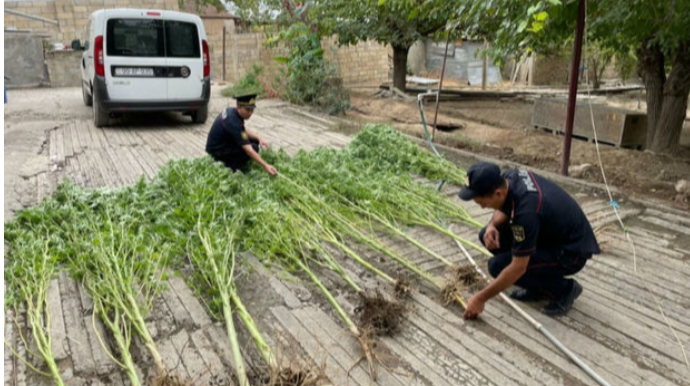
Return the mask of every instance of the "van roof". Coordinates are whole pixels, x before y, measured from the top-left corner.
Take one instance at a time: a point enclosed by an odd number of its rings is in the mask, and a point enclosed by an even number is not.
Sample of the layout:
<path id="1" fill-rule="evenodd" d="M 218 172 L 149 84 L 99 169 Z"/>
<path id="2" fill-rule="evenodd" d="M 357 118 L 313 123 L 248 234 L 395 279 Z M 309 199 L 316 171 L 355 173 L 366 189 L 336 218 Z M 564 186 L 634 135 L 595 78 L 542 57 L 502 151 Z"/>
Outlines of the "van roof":
<path id="1" fill-rule="evenodd" d="M 117 8 L 112 9 L 103 9 L 93 12 L 90 16 L 97 19 L 100 18 L 108 19 L 114 17 L 154 17 L 162 19 L 172 19 L 186 21 L 192 21 L 201 23 L 201 18 L 197 15 L 189 13 L 168 10 L 154 9 Z M 150 13 L 155 13 L 160 14 L 155 16 Z"/>

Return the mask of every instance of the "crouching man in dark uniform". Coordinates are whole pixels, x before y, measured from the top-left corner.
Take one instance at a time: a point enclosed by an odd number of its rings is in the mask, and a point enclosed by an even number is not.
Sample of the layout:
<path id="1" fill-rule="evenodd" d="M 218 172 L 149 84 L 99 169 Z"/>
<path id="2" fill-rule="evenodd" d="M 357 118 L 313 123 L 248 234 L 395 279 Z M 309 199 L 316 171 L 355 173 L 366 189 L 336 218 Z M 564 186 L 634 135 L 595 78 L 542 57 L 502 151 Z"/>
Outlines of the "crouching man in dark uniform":
<path id="1" fill-rule="evenodd" d="M 460 190 L 459 197 L 466 201 L 473 200 L 483 208 L 493 208 L 494 214 L 488 225 L 479 232 L 479 238 L 486 248 L 495 255 L 488 262 L 488 271 L 495 279 L 486 288 L 470 297 L 464 317 L 472 320 L 480 315 L 486 302 L 513 284 L 521 288 L 509 294 L 511 298 L 522 301 L 536 301 L 546 297 L 552 300 L 541 310 L 544 314 L 552 316 L 565 315 L 584 288 L 576 281 L 566 277 L 579 272 L 593 254 L 599 254 L 600 250 L 591 227 L 583 211 L 571 196 L 555 184 L 531 172 L 523 170 L 509 170 L 502 174 L 495 164 L 481 162 L 472 166 L 467 172 L 467 185 Z"/>
<path id="2" fill-rule="evenodd" d="M 256 106 L 256 94 L 237 96 L 237 108 L 226 108 L 215 120 L 208 135 L 206 147 L 206 152 L 217 161 L 222 162 L 234 171 L 242 170 L 251 159 L 259 164 L 271 175 L 277 175 L 277 170 L 271 165 L 266 163 L 258 153 L 260 148 L 268 149 L 268 144 L 255 134 L 245 128 L 244 122 L 251 117 Z"/>

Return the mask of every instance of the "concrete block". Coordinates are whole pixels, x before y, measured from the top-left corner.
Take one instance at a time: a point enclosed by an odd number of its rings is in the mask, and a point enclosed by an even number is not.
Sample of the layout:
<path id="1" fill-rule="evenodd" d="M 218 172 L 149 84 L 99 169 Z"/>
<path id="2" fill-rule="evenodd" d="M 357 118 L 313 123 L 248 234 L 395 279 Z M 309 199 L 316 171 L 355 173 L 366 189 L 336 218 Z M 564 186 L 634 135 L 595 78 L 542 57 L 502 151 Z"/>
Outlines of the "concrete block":
<path id="1" fill-rule="evenodd" d="M 222 363 L 217 353 L 215 352 L 212 344 L 203 330 L 197 330 L 191 334 L 193 342 L 206 366 L 211 374 L 212 384 L 220 386 L 225 385 L 232 385 L 232 381 L 227 368 Z"/>
<path id="2" fill-rule="evenodd" d="M 193 294 L 182 278 L 174 276 L 168 280 L 170 288 L 177 296 L 191 317 L 195 325 L 199 328 L 205 327 L 211 324 L 211 320 L 202 306 L 199 301 L 195 298 Z"/>
<path id="3" fill-rule="evenodd" d="M 62 299 L 64 318 L 67 335 L 70 337 L 68 341 L 74 367 L 75 373 L 79 375 L 87 375 L 95 373 L 95 364 L 88 336 L 82 315 L 82 309 L 76 282 L 71 278 L 65 272 L 61 272 L 59 278 L 60 291 L 62 294 Z"/>
<path id="4" fill-rule="evenodd" d="M 94 315 L 84 316 L 83 320 L 89 340 L 91 348 L 91 352 L 95 365 L 95 370 L 98 375 L 106 375 L 115 369 L 115 364 L 106 354 L 105 349 L 112 351 L 107 342 L 108 338 L 104 326 L 98 317 L 94 320 Z M 105 348 L 101 346 L 101 342 L 107 346 Z"/>
<path id="5" fill-rule="evenodd" d="M 58 279 L 53 279 L 49 284 L 47 295 L 47 312 L 50 318 L 51 324 L 51 350 L 56 360 L 61 360 L 67 358 L 69 355 L 69 346 L 67 340 L 67 334 L 65 328 L 65 323 L 63 315 L 62 304 L 59 287 Z"/>
<path id="6" fill-rule="evenodd" d="M 201 385 L 210 385 L 212 378 L 209 370 L 201 356 L 198 352 L 190 335 L 184 330 L 182 330 L 178 333 L 170 338 L 181 359 L 193 383 Z"/>

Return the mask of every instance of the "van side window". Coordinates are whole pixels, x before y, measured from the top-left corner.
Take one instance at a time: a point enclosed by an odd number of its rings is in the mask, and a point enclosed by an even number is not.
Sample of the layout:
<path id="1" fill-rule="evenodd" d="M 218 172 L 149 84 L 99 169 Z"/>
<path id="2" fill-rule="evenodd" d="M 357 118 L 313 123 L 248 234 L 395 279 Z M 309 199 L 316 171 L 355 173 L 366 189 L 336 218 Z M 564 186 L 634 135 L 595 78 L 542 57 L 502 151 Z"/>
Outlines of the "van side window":
<path id="1" fill-rule="evenodd" d="M 109 19 L 107 25 L 107 55 L 112 56 L 156 57 L 165 57 L 163 21 L 159 20 L 133 19 Z"/>
<path id="2" fill-rule="evenodd" d="M 196 24 L 177 21 L 166 21 L 165 24 L 167 47 L 167 57 L 183 58 L 187 57 L 194 58 L 199 58 L 200 56 L 199 38 Z"/>

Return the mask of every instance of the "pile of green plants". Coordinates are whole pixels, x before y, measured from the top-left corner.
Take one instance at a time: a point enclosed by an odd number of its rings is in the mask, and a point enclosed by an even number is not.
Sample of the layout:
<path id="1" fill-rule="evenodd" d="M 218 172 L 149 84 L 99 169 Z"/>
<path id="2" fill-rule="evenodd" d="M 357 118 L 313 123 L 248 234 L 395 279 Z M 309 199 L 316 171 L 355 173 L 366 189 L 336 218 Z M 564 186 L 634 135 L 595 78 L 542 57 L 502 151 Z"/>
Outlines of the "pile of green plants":
<path id="1" fill-rule="evenodd" d="M 82 282 L 94 300 L 94 315 L 103 322 L 115 342 L 118 358 L 110 357 L 124 369 L 133 385 L 140 384 L 129 349 L 134 335 L 138 336 L 150 353 L 159 376 L 174 378 L 164 366 L 143 320 L 151 309 L 152 301 L 164 289 L 166 267 L 185 268 L 193 273 L 186 278 L 214 317 L 225 323 L 239 385 L 249 385 L 232 315 L 237 314 L 265 362 L 271 384 L 284 384 L 289 380 L 299 380 L 301 385 L 313 384 L 321 377 L 318 371 L 282 369 L 243 303 L 235 285 L 236 274 L 246 268 L 238 252 L 249 251 L 265 264 L 311 282 L 333 308 L 351 334 L 360 343 L 375 378 L 375 335 L 394 331 L 404 308 L 377 295 L 368 295 L 342 265 L 343 259 L 351 259 L 404 294 L 410 290 L 359 251 L 366 249 L 380 254 L 453 299 L 460 300 L 456 285 L 445 284 L 390 247 L 381 237 L 382 233 L 406 241 L 450 267 L 450 262 L 407 234 L 408 226 L 425 226 L 480 250 L 476 245 L 455 235 L 442 226 L 442 220 L 480 227 L 461 206 L 444 197 L 418 177 L 460 181 L 465 172 L 453 164 L 431 155 L 386 125 L 366 126 L 347 148 L 340 150 L 321 148 L 309 152 L 301 151 L 292 157 L 279 150 L 262 156 L 281 172 L 274 178 L 255 165 L 245 173 L 235 173 L 208 157 L 172 161 L 165 165 L 149 184 L 145 181 L 121 190 L 85 190 L 68 183 L 61 184 L 55 193 L 41 204 L 21 212 L 6 226 L 5 239 L 7 246 L 5 275 L 7 283 L 6 309 L 26 306 L 40 355 L 57 385 L 62 383 L 50 349 L 49 320 L 45 320 L 45 290 L 57 271 L 64 268 Z M 322 270 L 331 270 L 364 301 L 359 323 L 353 319 L 321 279 Z"/>

